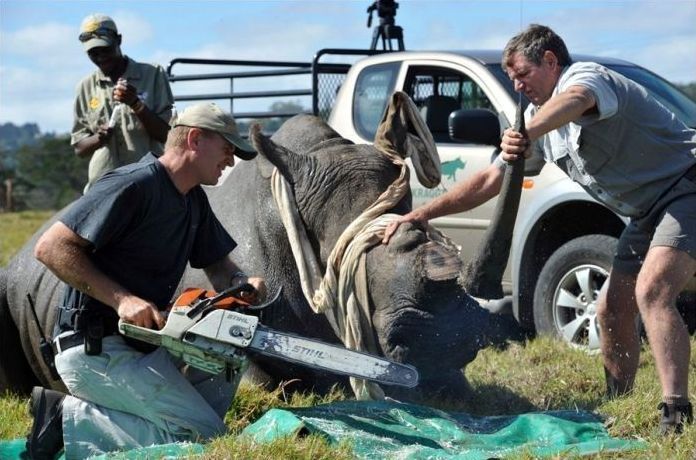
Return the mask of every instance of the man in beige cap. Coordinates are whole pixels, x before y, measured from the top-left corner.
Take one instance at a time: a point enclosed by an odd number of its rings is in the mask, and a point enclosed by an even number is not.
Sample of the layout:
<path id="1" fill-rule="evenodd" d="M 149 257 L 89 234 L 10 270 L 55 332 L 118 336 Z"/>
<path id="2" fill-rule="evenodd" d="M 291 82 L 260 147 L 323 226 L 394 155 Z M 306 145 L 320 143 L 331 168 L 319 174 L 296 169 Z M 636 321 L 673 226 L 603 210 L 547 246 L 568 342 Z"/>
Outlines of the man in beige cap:
<path id="1" fill-rule="evenodd" d="M 79 39 L 92 62 L 97 66 L 97 70 L 83 79 L 77 87 L 77 94 L 74 105 L 74 123 L 71 135 L 71 144 L 79 157 L 90 158 L 87 188 L 104 173 L 122 165 L 138 161 L 143 154 L 149 151 L 157 155 L 161 154 L 172 112 L 173 98 L 166 73 L 162 67 L 137 62 L 123 55 L 120 47 L 122 40 L 115 23 L 110 17 L 102 14 L 90 14 L 81 23 Z"/>
<path id="2" fill-rule="evenodd" d="M 257 153 L 239 135 L 233 118 L 213 104 L 198 104 L 185 109 L 173 123 L 161 158 L 148 153 L 139 163 L 127 165 L 105 174 L 42 235 L 35 248 L 35 256 L 66 284 L 64 302 L 59 308 L 54 343 L 56 367 L 71 396 L 38 387 L 32 392 L 31 411 L 35 421 L 26 443 L 31 458 L 51 458 L 64 446 L 66 458 L 83 458 L 108 452 L 171 442 L 203 440 L 225 433 L 224 417 L 235 391 L 235 384 L 227 382 L 224 373 L 215 376 L 194 370 L 180 371 L 181 363 L 162 348 L 146 351 L 117 333 L 118 319 L 143 327 L 160 329 L 166 324 L 162 312 L 171 301 L 187 264 L 204 270 L 215 290 L 248 283 L 255 288 L 246 300 L 256 303 L 266 296 L 264 279 L 245 275 L 228 256 L 236 244 L 212 212 L 201 184 L 216 185 L 225 168 L 234 165 L 234 156 L 251 161 Z"/>

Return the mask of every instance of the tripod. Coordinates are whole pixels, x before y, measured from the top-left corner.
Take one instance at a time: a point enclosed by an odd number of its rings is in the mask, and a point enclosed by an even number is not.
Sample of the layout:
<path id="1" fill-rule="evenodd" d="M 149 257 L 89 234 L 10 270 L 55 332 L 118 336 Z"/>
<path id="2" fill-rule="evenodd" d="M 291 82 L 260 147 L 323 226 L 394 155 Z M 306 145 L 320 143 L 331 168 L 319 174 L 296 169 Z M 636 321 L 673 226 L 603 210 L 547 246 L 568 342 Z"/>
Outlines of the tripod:
<path id="1" fill-rule="evenodd" d="M 394 51 L 392 41 L 396 40 L 399 52 L 405 50 L 403 38 L 403 29 L 395 24 L 394 18 L 398 7 L 398 2 L 391 0 L 375 0 L 367 10 L 369 14 L 367 24 L 367 28 L 371 27 L 372 21 L 372 14 L 376 9 L 380 20 L 380 24 L 374 28 L 370 50 L 376 50 L 378 41 L 381 37 L 383 51 Z"/>

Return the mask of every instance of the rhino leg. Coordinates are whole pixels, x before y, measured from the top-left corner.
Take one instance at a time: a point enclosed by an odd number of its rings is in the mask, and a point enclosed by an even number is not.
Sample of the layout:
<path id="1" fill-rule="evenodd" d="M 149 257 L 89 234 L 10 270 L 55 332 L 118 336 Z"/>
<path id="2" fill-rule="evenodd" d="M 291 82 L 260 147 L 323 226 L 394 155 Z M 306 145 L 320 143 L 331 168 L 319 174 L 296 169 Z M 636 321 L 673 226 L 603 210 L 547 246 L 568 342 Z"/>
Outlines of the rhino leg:
<path id="1" fill-rule="evenodd" d="M 0 394 L 9 391 L 21 395 L 28 395 L 34 385 L 38 383 L 28 363 L 24 354 L 16 351 L 22 349 L 19 332 L 11 316 L 7 296 L 7 272 L 0 268 Z"/>

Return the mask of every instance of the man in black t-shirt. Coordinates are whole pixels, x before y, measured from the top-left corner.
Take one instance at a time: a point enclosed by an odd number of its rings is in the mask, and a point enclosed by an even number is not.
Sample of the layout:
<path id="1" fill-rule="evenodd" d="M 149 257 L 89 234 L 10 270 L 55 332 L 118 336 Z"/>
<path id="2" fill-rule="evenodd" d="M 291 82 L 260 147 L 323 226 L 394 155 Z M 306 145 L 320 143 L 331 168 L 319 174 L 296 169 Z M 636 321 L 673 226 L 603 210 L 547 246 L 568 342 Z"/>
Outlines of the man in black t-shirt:
<path id="1" fill-rule="evenodd" d="M 56 330 L 56 367 L 71 394 L 67 396 L 38 387 L 32 392 L 31 410 L 35 422 L 26 444 L 31 458 L 52 458 L 64 445 L 66 458 L 81 458 L 113 451 L 166 443 L 210 438 L 225 433 L 224 417 L 235 389 L 233 384 L 225 381 L 224 375 L 214 376 L 193 370 L 180 371 L 181 363 L 161 348 L 146 354 L 127 343 L 117 330 L 118 319 L 146 328 L 163 328 L 165 321 L 162 312 L 173 296 L 187 264 L 204 269 L 215 289 L 248 282 L 256 289 L 248 300 L 255 302 L 266 296 L 264 279 L 244 275 L 228 256 L 236 244 L 213 214 L 201 185 L 215 185 L 226 167 L 234 165 L 234 156 L 250 161 L 256 154 L 251 146 L 238 135 L 234 119 L 213 104 L 198 104 L 185 109 L 174 123 L 161 158 L 148 155 L 141 161 L 107 173 L 39 238 L 34 255 L 67 284 L 64 305 L 61 309 Z"/>

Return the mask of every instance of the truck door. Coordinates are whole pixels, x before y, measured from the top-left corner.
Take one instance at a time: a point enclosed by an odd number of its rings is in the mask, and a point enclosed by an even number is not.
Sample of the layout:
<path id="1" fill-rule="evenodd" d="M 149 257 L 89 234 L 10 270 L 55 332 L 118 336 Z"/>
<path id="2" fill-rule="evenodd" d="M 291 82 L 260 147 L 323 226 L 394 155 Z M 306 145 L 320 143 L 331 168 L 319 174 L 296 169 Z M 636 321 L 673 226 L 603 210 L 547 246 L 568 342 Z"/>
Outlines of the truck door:
<path id="1" fill-rule="evenodd" d="M 410 175 L 415 208 L 437 197 L 474 173 L 489 166 L 492 160 L 498 154 L 498 148 L 493 146 L 459 142 L 450 138 L 448 131 L 448 118 L 451 112 L 460 109 L 487 109 L 497 114 L 503 111 L 497 108 L 481 86 L 472 78 L 460 70 L 442 66 L 422 64 L 424 65 L 409 65 L 404 82 L 404 89 L 418 106 L 422 116 L 432 133 L 438 149 L 442 168 L 442 184 L 434 189 L 428 189 L 419 184 L 414 174 Z M 458 244 L 462 245 L 462 258 L 468 261 L 476 250 L 490 221 L 495 205 L 496 198 L 471 211 L 435 219 L 430 223 L 443 231 Z"/>

